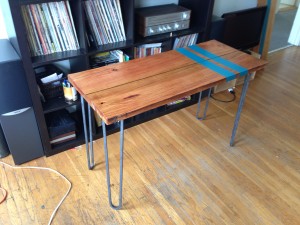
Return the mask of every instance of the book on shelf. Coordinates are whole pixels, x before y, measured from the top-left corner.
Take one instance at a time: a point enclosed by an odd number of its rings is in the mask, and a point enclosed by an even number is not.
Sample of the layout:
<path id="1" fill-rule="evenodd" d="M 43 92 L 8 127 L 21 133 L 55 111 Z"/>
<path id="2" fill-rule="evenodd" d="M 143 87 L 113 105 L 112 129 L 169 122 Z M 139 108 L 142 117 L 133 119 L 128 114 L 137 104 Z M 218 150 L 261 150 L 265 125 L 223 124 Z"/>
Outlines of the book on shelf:
<path id="1" fill-rule="evenodd" d="M 38 56 L 45 55 L 68 50 L 76 50 L 80 49 L 71 11 L 69 2 L 69 0 L 62 1 L 45 3 L 22 5 L 21 10 L 23 19 L 27 33 L 27 37 L 30 51 L 32 56 Z"/>
<path id="2" fill-rule="evenodd" d="M 141 45 L 137 47 L 134 48 L 134 58 L 140 58 L 144 57 L 161 53 L 162 49 L 162 43 L 150 43 L 152 44 L 147 44 Z"/>
<path id="3" fill-rule="evenodd" d="M 88 38 L 88 42 L 89 46 L 97 46 L 112 43 L 119 42 L 127 40 L 126 39 L 125 31 L 123 22 L 121 9 L 119 0 L 88 0 L 83 2 L 84 10 L 86 15 L 87 21 L 87 25 L 88 27 L 86 37 Z"/>
<path id="4" fill-rule="evenodd" d="M 187 35 L 180 37 L 176 38 L 174 42 L 173 49 L 180 48 L 187 46 L 193 45 L 196 44 L 198 36 L 198 33 L 193 34 Z"/>
<path id="5" fill-rule="evenodd" d="M 128 55 L 124 54 L 123 51 L 119 50 L 114 50 L 112 51 L 107 52 L 103 52 L 93 55 L 90 59 L 90 64 L 91 68 L 96 68 L 114 63 L 128 61 L 129 59 Z"/>
<path id="6" fill-rule="evenodd" d="M 75 131 L 71 131 L 71 132 L 66 133 L 55 137 L 55 138 L 50 139 L 50 144 L 57 144 L 72 140 L 76 139 L 76 135 Z"/>

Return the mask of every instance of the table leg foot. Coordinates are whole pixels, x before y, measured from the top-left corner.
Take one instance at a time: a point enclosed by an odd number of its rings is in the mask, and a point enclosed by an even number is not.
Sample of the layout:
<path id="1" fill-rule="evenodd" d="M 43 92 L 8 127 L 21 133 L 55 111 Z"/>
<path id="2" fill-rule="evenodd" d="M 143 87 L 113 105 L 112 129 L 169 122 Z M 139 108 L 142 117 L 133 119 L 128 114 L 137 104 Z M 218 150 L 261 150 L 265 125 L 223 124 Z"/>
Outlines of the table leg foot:
<path id="1" fill-rule="evenodd" d="M 118 205 L 115 205 L 112 203 L 111 192 L 110 175 L 109 168 L 108 149 L 107 144 L 106 125 L 104 121 L 102 121 L 103 136 L 104 144 L 105 157 L 106 167 L 107 189 L 108 187 L 108 198 L 111 209 L 112 208 L 116 210 L 118 210 L 122 208 L 122 196 L 123 176 L 123 158 L 124 138 L 124 120 L 121 120 L 120 123 L 120 165 L 119 170 L 120 175 L 119 180 L 119 201 Z"/>

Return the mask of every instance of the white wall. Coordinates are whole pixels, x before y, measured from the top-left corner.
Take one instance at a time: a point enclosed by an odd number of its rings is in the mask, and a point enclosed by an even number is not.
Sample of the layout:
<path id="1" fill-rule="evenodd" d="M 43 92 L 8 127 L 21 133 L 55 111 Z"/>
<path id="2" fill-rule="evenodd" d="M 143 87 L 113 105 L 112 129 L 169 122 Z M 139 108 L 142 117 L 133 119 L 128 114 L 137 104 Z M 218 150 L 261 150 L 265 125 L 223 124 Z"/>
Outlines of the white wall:
<path id="1" fill-rule="evenodd" d="M 0 7 L 0 39 L 7 39 L 7 35 L 5 26 L 4 21 L 3 15 L 2 13 L 1 4 Z"/>
<path id="2" fill-rule="evenodd" d="M 298 7 L 297 13 L 294 21 L 290 35 L 288 41 L 290 43 L 297 46 L 300 46 L 300 7 Z"/>
<path id="3" fill-rule="evenodd" d="M 215 0 L 214 8 L 213 13 L 215 15 L 221 17 L 224 13 L 244 9 L 255 7 L 257 6 L 257 0 Z"/>

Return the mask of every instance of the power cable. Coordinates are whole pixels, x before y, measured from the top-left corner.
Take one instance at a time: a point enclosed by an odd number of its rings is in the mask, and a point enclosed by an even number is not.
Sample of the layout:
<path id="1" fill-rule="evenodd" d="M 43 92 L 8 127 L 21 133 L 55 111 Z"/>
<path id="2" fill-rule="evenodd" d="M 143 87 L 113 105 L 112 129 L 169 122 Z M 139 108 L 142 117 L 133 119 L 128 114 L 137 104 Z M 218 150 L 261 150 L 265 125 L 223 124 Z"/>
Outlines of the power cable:
<path id="1" fill-rule="evenodd" d="M 66 180 L 69 185 L 69 187 L 66 193 L 59 203 L 58 204 L 54 210 L 49 220 L 48 225 L 50 225 L 51 224 L 56 213 L 58 209 L 69 193 L 72 187 L 72 185 L 70 181 L 63 175 L 57 171 L 50 168 L 43 167 L 25 166 L 24 167 L 20 166 L 12 166 L 6 163 L 0 161 L 0 164 L 2 164 L 11 168 L 16 169 L 34 169 L 45 170 L 53 172 L 58 175 L 62 177 L 62 178 Z M 5 200 L 7 196 L 7 192 L 5 189 L 6 195 L 5 193 L 3 201 L 5 201 Z M 5 190 L 2 188 L 1 188 L 1 189 Z M 1 201 L 0 203 L 2 203 Z"/>

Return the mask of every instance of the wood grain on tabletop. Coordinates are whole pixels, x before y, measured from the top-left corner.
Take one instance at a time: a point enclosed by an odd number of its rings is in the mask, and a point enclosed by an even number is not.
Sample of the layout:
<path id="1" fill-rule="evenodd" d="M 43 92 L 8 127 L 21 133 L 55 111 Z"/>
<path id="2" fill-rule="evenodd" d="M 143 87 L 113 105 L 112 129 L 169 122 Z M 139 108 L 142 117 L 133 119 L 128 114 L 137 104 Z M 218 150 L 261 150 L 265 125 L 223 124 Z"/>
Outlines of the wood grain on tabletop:
<path id="1" fill-rule="evenodd" d="M 111 124 L 120 120 L 128 118 L 178 99 L 198 92 L 214 86 L 219 83 L 224 82 L 225 77 L 197 63 L 176 51 L 170 51 L 165 53 L 134 60 L 124 63 L 115 64 L 100 68 L 69 75 L 70 82 L 75 86 L 85 99 L 107 124 Z M 216 41 L 211 41 L 198 44 L 203 48 L 208 50 L 214 54 L 219 55 L 252 71 L 262 67 L 266 62 L 255 58 Z M 233 71 L 236 75 L 238 72 Z"/>
<path id="2" fill-rule="evenodd" d="M 140 79 L 142 79 L 160 74 L 197 63 L 176 51 L 168 51 L 160 54 L 132 60 L 123 63 L 111 64 L 110 65 L 80 72 L 67 75 L 69 80 L 72 84 L 80 93 L 85 95 L 127 83 Z M 212 53 L 218 55 L 224 55 L 237 50 L 214 40 L 199 44 L 203 48 L 208 50 Z"/>

